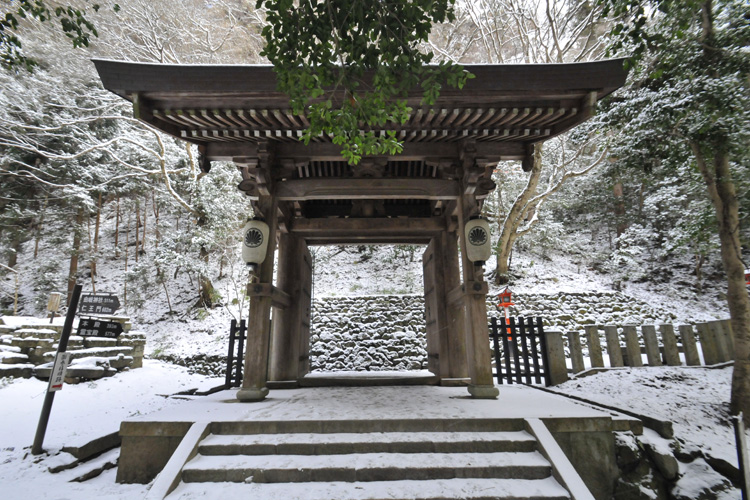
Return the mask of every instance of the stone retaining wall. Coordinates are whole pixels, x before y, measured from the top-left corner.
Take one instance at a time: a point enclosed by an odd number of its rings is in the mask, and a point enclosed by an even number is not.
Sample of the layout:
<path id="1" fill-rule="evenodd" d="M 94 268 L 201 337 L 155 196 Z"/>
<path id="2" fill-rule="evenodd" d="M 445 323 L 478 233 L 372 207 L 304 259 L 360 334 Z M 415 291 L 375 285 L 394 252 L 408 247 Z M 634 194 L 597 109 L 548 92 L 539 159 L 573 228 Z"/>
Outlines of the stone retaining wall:
<path id="1" fill-rule="evenodd" d="M 351 370 L 364 371 L 403 370 L 420 370 L 426 367 L 427 358 L 425 334 L 424 301 L 422 296 L 398 295 L 382 295 L 378 296 L 334 297 L 316 299 L 313 306 L 310 357 L 312 370 L 331 371 Z"/>
<path id="2" fill-rule="evenodd" d="M 311 350 L 311 366 L 313 371 L 368 370 L 425 370 L 427 357 L 425 336 L 424 299 L 421 295 L 380 295 L 374 296 L 328 297 L 315 300 L 313 306 Z M 513 316 L 542 317 L 547 328 L 565 331 L 583 331 L 586 325 L 601 324 L 638 324 L 672 322 L 675 315 L 615 292 L 601 293 L 522 294 L 512 297 L 515 304 L 508 312 Z M 499 315 L 495 308 L 496 298 L 490 294 L 487 301 L 489 315 Z"/>

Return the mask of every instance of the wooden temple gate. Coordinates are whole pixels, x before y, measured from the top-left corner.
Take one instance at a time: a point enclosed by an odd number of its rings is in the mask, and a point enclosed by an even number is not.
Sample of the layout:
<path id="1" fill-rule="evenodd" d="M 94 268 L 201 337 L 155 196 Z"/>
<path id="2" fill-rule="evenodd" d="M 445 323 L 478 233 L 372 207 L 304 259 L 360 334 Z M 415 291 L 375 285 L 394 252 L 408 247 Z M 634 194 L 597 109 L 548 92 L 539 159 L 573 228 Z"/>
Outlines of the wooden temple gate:
<path id="1" fill-rule="evenodd" d="M 418 91 L 407 100 L 413 111 L 408 123 L 375 132 L 393 130 L 404 145 L 402 154 L 366 157 L 356 166 L 347 165 L 329 136 L 316 137 L 307 146 L 298 141 L 307 125 L 305 118 L 288 112 L 288 99 L 278 91 L 271 66 L 181 66 L 95 60 L 104 87 L 133 102 L 134 116 L 165 132 L 198 145 L 202 170 L 208 174 L 211 161 L 233 161 L 243 174 L 239 188 L 250 197 L 256 215 L 266 220 L 272 236 L 256 282 L 247 288 L 251 296 L 243 383 L 236 396 L 242 401 L 259 401 L 267 396 L 269 380 L 277 386 L 296 386 L 309 369 L 311 288 L 312 276 L 309 245 L 403 243 L 428 245 L 423 257 L 429 368 L 444 385 L 466 384 L 473 398 L 495 398 L 499 394 L 493 383 L 485 301 L 488 288 L 483 278 L 483 267 L 474 263 L 458 248 L 466 248 L 464 225 L 473 216 L 480 214 L 485 197 L 496 187 L 490 176 L 500 160 L 521 160 L 525 171 L 531 170 L 535 145 L 568 130 L 592 115 L 597 101 L 622 86 L 625 78 L 621 60 L 555 65 L 491 65 L 466 67 L 476 76 L 461 90 L 445 88 L 434 106 L 424 107 Z M 274 285 L 274 254 L 278 251 L 278 269 Z M 271 308 L 282 311 L 271 325 Z M 332 94 L 333 101 L 344 96 Z"/>

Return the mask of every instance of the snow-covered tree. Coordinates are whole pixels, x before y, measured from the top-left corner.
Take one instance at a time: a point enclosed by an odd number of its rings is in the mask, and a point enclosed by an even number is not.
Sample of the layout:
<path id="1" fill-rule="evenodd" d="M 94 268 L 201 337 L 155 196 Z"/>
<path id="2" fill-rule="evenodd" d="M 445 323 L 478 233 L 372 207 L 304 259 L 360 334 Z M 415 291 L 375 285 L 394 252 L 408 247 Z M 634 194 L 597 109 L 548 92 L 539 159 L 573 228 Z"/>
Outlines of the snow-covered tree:
<path id="1" fill-rule="evenodd" d="M 745 285 L 740 230 L 740 209 L 735 179 L 750 166 L 747 146 L 750 138 L 750 93 L 748 87 L 750 75 L 750 7 L 744 0 L 605 0 L 606 13 L 618 21 L 612 32 L 616 36 L 613 48 L 631 56 L 627 62 L 635 71 L 633 85 L 620 101 L 615 103 L 608 114 L 611 127 L 619 132 L 613 153 L 622 164 L 639 168 L 676 168 L 687 163 L 699 171 L 716 216 L 723 266 L 727 276 L 728 288 L 727 296 L 735 342 L 736 357 L 732 387 L 731 410 L 733 414 L 743 412 L 746 423 L 750 423 L 750 299 Z"/>

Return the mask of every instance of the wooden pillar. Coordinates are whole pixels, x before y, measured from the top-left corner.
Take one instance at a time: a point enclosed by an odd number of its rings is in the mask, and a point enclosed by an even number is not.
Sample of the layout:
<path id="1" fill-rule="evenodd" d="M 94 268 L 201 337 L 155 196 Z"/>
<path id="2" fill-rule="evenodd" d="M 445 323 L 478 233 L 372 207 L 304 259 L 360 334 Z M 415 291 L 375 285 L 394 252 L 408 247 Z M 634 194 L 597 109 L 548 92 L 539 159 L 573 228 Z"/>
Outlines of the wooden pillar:
<path id="1" fill-rule="evenodd" d="M 464 304 L 462 300 L 455 302 L 450 302 L 448 298 L 448 292 L 452 290 L 460 290 L 461 284 L 459 262 L 458 235 L 454 232 L 445 232 L 439 237 L 443 248 L 443 278 L 445 282 L 446 292 L 445 304 L 447 327 L 447 342 L 445 348 L 449 362 L 449 371 L 446 379 L 441 379 L 441 385 L 466 385 L 470 384 L 466 344 Z"/>
<path id="2" fill-rule="evenodd" d="M 270 320 L 272 296 L 252 296 L 250 300 L 244 368 L 242 387 L 237 391 L 237 399 L 243 402 L 251 402 L 263 400 L 268 394 L 267 382 L 268 374 L 270 334 Z M 269 227 L 269 241 L 265 261 L 261 264 L 258 274 L 258 283 L 272 285 L 274 262 L 274 254 L 276 246 L 277 216 L 277 200 L 271 196 L 261 196 L 257 204 Z"/>
<path id="3" fill-rule="evenodd" d="M 459 196 L 458 201 L 458 229 L 462 252 L 464 307 L 464 319 L 469 375 L 471 382 L 468 389 L 472 397 L 482 399 L 496 399 L 499 393 L 493 381 L 487 317 L 486 298 L 488 288 L 486 283 L 483 279 L 483 266 L 476 266 L 469 260 L 465 250 L 467 246 L 465 235 L 464 196 Z"/>
<path id="4" fill-rule="evenodd" d="M 269 380 L 274 382 L 274 387 L 296 387 L 298 383 L 299 373 L 298 374 L 300 339 L 300 309 L 301 283 L 299 277 L 301 273 L 300 256 L 301 247 L 299 238 L 288 233 L 282 233 L 279 237 L 278 264 L 276 284 L 279 288 L 290 296 L 290 304 L 289 308 L 274 315 L 270 355 Z"/>
<path id="5" fill-rule="evenodd" d="M 435 236 L 423 254 L 423 275 L 425 299 L 426 338 L 428 357 L 428 367 L 431 372 L 439 377 L 440 381 L 446 380 L 446 385 L 455 385 L 451 379 L 451 361 L 449 351 L 451 337 L 448 319 L 448 308 L 445 271 L 444 248 L 441 236 Z"/>
<path id="6" fill-rule="evenodd" d="M 299 257 L 300 269 L 299 279 L 300 285 L 300 295 L 296 305 L 299 307 L 298 318 L 298 322 L 300 330 L 298 338 L 299 339 L 298 378 L 300 379 L 310 372 L 310 357 L 311 339 L 310 332 L 312 300 L 312 291 L 313 269 L 312 256 L 306 241 L 300 241 L 300 253 Z"/>

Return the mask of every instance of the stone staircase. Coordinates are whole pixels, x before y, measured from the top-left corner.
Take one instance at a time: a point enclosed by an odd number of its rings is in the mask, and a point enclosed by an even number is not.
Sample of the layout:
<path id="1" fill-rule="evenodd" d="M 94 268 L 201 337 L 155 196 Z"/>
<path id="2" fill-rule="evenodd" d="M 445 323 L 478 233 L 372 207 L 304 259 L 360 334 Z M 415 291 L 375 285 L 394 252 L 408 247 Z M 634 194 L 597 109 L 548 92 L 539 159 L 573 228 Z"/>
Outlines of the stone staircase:
<path id="1" fill-rule="evenodd" d="M 67 348 L 71 355 L 71 363 L 66 372 L 65 382 L 70 383 L 97 379 L 107 376 L 111 376 L 124 369 L 141 368 L 146 340 L 144 333 L 131 331 L 128 317 L 107 317 L 107 319 L 122 322 L 125 332 L 116 339 L 96 337 L 83 337 L 71 335 Z M 10 377 L 29 378 L 33 376 L 42 379 L 49 379 L 62 329 L 62 325 L 22 325 L 16 326 L 0 325 L 0 377 Z"/>
<path id="2" fill-rule="evenodd" d="M 183 442 L 152 488 L 148 498 L 186 499 L 191 498 L 228 498 L 332 500 L 403 499 L 569 499 L 574 498 L 553 476 L 554 468 L 541 451 L 537 439 L 530 433 L 524 419 L 480 420 L 437 420 L 290 422 L 217 422 L 206 424 L 192 446 Z"/>

